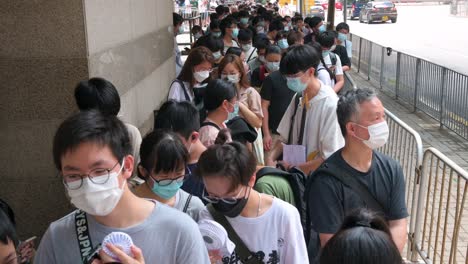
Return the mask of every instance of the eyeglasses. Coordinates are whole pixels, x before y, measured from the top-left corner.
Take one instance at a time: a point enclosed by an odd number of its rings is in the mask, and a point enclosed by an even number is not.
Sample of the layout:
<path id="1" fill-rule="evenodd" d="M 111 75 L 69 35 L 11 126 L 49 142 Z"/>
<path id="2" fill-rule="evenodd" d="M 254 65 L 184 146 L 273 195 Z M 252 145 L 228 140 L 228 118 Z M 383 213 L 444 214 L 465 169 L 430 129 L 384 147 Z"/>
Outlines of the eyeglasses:
<path id="1" fill-rule="evenodd" d="M 150 176 L 152 180 L 156 183 L 161 186 L 167 186 L 173 183 L 174 182 L 179 183 L 183 183 L 185 179 L 191 175 L 191 172 L 189 168 L 186 168 L 186 172 L 188 172 L 188 173 L 181 175 L 175 178 L 169 179 L 156 180 L 156 179 L 151 176 Z"/>
<path id="2" fill-rule="evenodd" d="M 217 203 L 220 201 L 230 204 L 235 204 L 239 198 L 243 190 L 244 189 L 245 189 L 244 197 L 249 196 L 250 194 L 250 188 L 246 186 L 245 187 L 245 188 L 242 188 L 236 196 L 232 197 L 222 197 L 210 196 L 206 194 L 205 188 L 203 191 L 202 198 L 206 201 L 210 203 Z M 247 195 L 247 190 L 249 191 Z"/>
<path id="3" fill-rule="evenodd" d="M 87 174 L 67 174 L 65 175 L 60 173 L 62 176 L 64 185 L 69 189 L 74 190 L 76 190 L 80 188 L 83 184 L 83 180 L 86 176 L 90 181 L 96 184 L 105 184 L 109 179 L 111 171 L 120 163 L 118 161 L 113 167 L 109 169 L 99 168 L 93 170 Z M 122 162 L 122 169 L 123 167 L 123 160 Z"/>

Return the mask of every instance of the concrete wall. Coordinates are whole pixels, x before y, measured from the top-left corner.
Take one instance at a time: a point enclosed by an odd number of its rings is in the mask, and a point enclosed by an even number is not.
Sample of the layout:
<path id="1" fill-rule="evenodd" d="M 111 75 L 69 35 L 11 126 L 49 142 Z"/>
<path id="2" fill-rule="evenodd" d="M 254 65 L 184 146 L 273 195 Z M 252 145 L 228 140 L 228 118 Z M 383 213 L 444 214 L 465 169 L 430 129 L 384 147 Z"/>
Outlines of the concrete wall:
<path id="1" fill-rule="evenodd" d="M 80 80 L 95 76 L 107 78 L 116 85 L 122 98 L 122 119 L 139 127 L 146 133 L 152 126 L 152 112 L 165 98 L 170 81 L 175 75 L 172 54 L 173 38 L 169 28 L 172 24 L 172 1 L 149 0 L 69 0 L 65 2 L 57 0 L 42 0 L 28 1 L 4 0 L 0 9 L 0 92 L 2 99 L 0 105 L 0 188 L 0 197 L 12 206 L 17 216 L 18 230 L 22 238 L 33 235 L 41 235 L 51 221 L 55 220 L 72 210 L 64 193 L 64 188 L 53 165 L 51 152 L 53 135 L 59 123 L 76 110 L 73 95 L 74 86 Z"/>

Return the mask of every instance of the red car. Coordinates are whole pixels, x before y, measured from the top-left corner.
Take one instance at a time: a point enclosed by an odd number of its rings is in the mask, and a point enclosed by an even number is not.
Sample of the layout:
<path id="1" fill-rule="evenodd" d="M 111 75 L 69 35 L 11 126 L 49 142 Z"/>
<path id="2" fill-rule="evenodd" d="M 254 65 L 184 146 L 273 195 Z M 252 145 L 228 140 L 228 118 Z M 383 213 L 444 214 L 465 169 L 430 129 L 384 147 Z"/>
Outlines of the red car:
<path id="1" fill-rule="evenodd" d="M 343 5 L 342 7 L 342 3 L 337 1 L 336 3 L 335 1 L 335 9 L 340 10 L 338 11 L 342 11 Z M 321 5 L 326 11 L 328 8 L 328 1 L 324 1 L 324 3 L 323 1 Z"/>

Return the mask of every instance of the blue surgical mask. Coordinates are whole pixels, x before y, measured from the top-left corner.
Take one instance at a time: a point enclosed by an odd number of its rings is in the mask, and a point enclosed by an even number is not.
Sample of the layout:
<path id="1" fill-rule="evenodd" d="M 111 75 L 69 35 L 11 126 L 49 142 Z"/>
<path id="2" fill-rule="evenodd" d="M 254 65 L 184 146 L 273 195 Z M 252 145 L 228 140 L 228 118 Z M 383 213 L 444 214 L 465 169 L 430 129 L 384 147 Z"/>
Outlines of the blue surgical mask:
<path id="1" fill-rule="evenodd" d="M 285 26 L 284 29 L 284 31 L 289 31 L 290 27 L 289 29 L 289 26 Z"/>
<path id="2" fill-rule="evenodd" d="M 164 199 L 167 200 L 175 196 L 183 184 L 183 181 L 177 182 L 179 181 L 174 181 L 170 184 L 165 186 L 162 186 L 156 182 L 153 181 L 154 183 L 152 190 L 155 194 Z"/>
<path id="3" fill-rule="evenodd" d="M 289 47 L 288 43 L 286 39 L 282 39 L 278 40 L 278 43 L 277 43 L 280 48 L 283 49 L 287 49 Z"/>
<path id="4" fill-rule="evenodd" d="M 278 62 L 267 62 L 266 65 L 267 69 L 271 72 L 273 72 L 279 70 L 280 66 L 280 63 Z"/>
<path id="5" fill-rule="evenodd" d="M 338 33 L 338 40 L 342 41 L 340 42 L 345 42 L 347 39 L 347 35 L 342 33 Z"/>
<path id="6" fill-rule="evenodd" d="M 238 28 L 234 28 L 231 35 L 233 39 L 234 38 L 238 38 L 237 37 L 239 33 L 239 29 Z"/>
<path id="7" fill-rule="evenodd" d="M 329 50 L 323 50 L 322 53 L 322 57 L 325 58 L 328 56 L 329 56 L 330 52 Z"/>
<path id="8" fill-rule="evenodd" d="M 302 92 L 306 89 L 307 85 L 307 84 L 302 82 L 300 79 L 300 77 L 295 77 L 297 78 L 287 78 L 287 85 L 289 89 L 297 93 L 301 93 Z"/>
<path id="9" fill-rule="evenodd" d="M 214 59 L 217 60 L 222 57 L 221 51 L 216 51 L 218 52 L 214 52 L 213 55 Z"/>
<path id="10" fill-rule="evenodd" d="M 240 104 L 236 103 L 234 105 L 234 110 L 233 112 L 229 112 L 228 117 L 227 121 L 228 120 L 230 120 L 235 117 L 238 116 L 239 110 L 239 105 Z"/>
<path id="11" fill-rule="evenodd" d="M 249 20 L 249 18 L 241 18 L 240 21 L 241 24 L 246 25 L 248 24 Z"/>
<path id="12" fill-rule="evenodd" d="M 319 28 L 319 32 L 322 33 L 326 31 L 326 27 L 325 24 L 322 24 Z"/>
<path id="13" fill-rule="evenodd" d="M 211 34 L 215 37 L 217 37 L 215 38 L 221 37 L 221 32 L 212 32 Z"/>
<path id="14" fill-rule="evenodd" d="M 183 34 L 184 32 L 184 30 L 182 26 L 180 26 L 178 30 L 178 34 Z"/>

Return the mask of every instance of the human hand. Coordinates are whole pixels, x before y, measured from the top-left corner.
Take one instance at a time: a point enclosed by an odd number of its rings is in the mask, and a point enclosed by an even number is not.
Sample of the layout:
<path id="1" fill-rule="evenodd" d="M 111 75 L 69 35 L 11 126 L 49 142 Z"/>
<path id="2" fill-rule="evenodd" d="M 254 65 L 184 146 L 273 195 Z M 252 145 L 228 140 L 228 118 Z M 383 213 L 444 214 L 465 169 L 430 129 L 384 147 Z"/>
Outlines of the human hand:
<path id="1" fill-rule="evenodd" d="M 116 255 L 122 264 L 145 264 L 145 263 L 141 249 L 135 246 L 131 246 L 131 252 L 133 256 L 133 257 L 128 255 L 124 252 L 117 246 L 115 246 L 111 244 L 106 244 L 106 246 L 110 251 Z M 104 264 L 108 262 L 115 262 L 115 259 L 114 259 L 105 253 L 104 250 L 101 250 L 100 255 L 102 261 L 100 262 Z"/>
<path id="2" fill-rule="evenodd" d="M 220 253 L 220 250 L 210 250 L 208 251 L 209 255 L 210 261 L 211 264 L 216 264 L 220 259 L 221 261 L 222 257 Z"/>
<path id="3" fill-rule="evenodd" d="M 265 133 L 263 140 L 263 144 L 264 148 L 265 151 L 269 151 L 271 150 L 272 138 L 270 134 L 269 133 Z"/>

